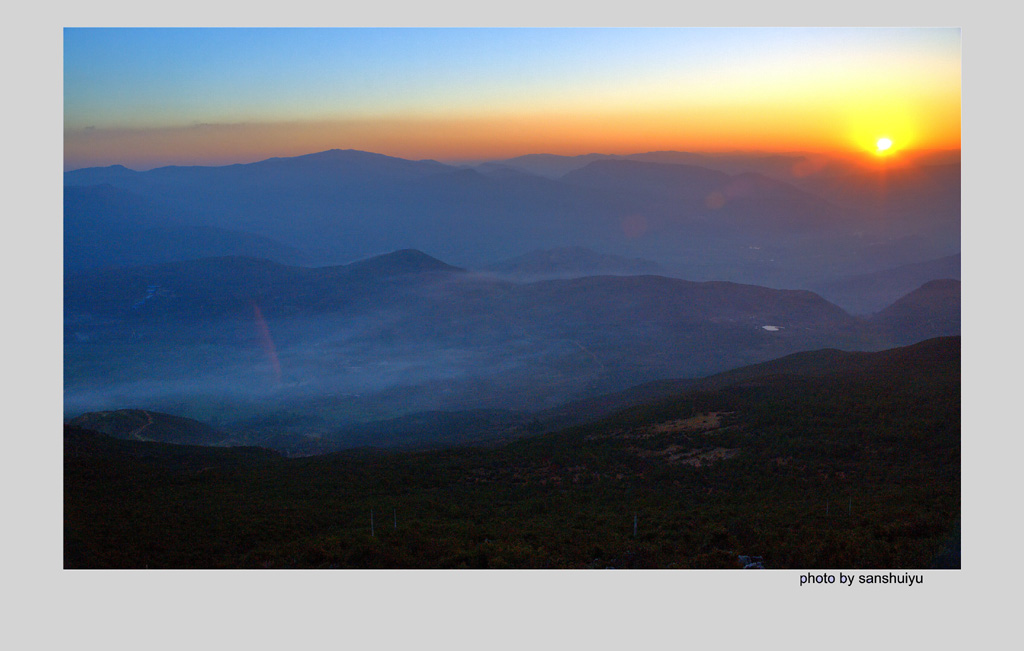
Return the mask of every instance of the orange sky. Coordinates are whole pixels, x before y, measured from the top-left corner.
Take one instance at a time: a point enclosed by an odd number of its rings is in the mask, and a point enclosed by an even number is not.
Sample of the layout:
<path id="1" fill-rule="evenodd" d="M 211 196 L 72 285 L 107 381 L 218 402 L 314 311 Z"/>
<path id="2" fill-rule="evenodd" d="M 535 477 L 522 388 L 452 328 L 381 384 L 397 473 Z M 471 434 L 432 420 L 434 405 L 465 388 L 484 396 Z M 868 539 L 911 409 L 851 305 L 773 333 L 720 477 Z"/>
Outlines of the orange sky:
<path id="1" fill-rule="evenodd" d="M 756 29 L 738 30 L 471 30 L 202 30 L 69 30 L 65 32 L 65 169 L 120 163 L 140 170 L 165 164 L 225 164 L 304 154 L 333 148 L 366 150 L 410 159 L 473 160 L 543 153 L 572 155 L 590 153 L 626 154 L 657 150 L 869 152 L 881 136 L 893 140 L 892 156 L 909 149 L 959 149 L 961 79 L 958 30 Z M 137 53 L 137 61 L 118 55 L 127 48 Z M 202 45 L 203 58 L 192 53 Z"/>

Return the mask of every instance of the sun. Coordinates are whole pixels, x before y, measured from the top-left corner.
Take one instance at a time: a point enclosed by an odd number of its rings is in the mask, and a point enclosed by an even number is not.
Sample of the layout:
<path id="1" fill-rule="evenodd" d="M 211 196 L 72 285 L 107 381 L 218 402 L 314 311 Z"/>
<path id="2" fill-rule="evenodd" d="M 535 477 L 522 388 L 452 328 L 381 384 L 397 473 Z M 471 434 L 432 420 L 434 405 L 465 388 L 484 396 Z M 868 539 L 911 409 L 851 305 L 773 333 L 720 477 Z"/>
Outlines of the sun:
<path id="1" fill-rule="evenodd" d="M 893 145 L 892 139 L 885 137 L 881 137 L 876 142 L 876 153 L 880 154 L 885 153 L 890 150 Z"/>

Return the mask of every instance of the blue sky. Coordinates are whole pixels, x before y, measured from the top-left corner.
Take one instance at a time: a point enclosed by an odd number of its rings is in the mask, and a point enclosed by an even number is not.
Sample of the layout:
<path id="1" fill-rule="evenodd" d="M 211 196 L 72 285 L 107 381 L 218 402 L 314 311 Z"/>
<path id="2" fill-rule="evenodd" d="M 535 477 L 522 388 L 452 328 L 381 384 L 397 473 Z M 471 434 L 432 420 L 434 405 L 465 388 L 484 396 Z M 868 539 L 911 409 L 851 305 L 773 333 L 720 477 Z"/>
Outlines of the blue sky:
<path id="1" fill-rule="evenodd" d="M 392 130 L 397 121 L 407 130 L 416 121 L 495 120 L 502 117 L 566 122 L 574 114 L 593 124 L 595 149 L 601 146 L 598 131 L 609 131 L 613 112 L 620 121 L 645 120 L 666 129 L 674 146 L 686 144 L 668 125 L 667 115 L 712 108 L 782 112 L 789 101 L 793 119 L 804 120 L 803 107 L 834 94 L 834 104 L 873 93 L 910 94 L 919 105 L 938 92 L 959 98 L 960 36 L 958 29 L 813 29 L 754 28 L 736 29 L 512 29 L 297 29 L 259 28 L 107 29 L 77 28 L 64 31 L 64 113 L 66 146 L 78 157 L 87 157 L 85 142 L 100 143 L 99 135 L 107 132 L 126 148 L 130 131 L 141 149 L 153 131 L 207 125 L 262 125 L 264 133 L 298 124 L 325 124 L 336 139 L 355 122 L 364 137 L 375 121 Z M 472 137 L 484 138 L 485 130 L 478 126 Z M 613 142 L 629 142 L 625 132 Z M 107 157 L 117 150 L 109 140 Z M 269 141 L 282 141 L 283 135 L 268 136 Z"/>

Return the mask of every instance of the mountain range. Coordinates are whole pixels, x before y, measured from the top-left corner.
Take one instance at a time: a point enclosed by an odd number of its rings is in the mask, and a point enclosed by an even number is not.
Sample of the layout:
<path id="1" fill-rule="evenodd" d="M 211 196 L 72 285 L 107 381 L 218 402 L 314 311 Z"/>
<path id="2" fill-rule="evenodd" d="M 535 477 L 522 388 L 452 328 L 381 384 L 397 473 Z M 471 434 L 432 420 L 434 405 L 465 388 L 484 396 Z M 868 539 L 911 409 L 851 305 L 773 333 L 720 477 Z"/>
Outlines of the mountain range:
<path id="1" fill-rule="evenodd" d="M 110 267 L 125 267 L 225 255 L 243 256 L 273 259 L 292 264 L 303 263 L 303 257 L 297 249 L 252 233 L 208 225 L 168 201 L 147 198 L 106 184 L 84 187 L 68 186 L 64 188 L 64 255 L 65 273 L 73 274 L 86 269 Z"/>
<path id="2" fill-rule="evenodd" d="M 957 255 L 900 266 L 871 273 L 842 278 L 811 288 L 827 299 L 854 314 L 873 314 L 883 309 L 908 293 L 930 281 L 943 279 L 960 280 L 961 270 L 961 256 Z"/>
<path id="3" fill-rule="evenodd" d="M 666 270 L 658 263 L 640 258 L 627 258 L 615 255 L 598 253 L 584 247 L 575 246 L 534 251 L 506 260 L 483 266 L 481 270 L 520 279 L 532 280 L 579 277 L 599 275 L 667 275 Z"/>
<path id="4" fill-rule="evenodd" d="M 161 228 L 215 228 L 224 240 L 192 252 L 187 239 L 161 253 L 167 260 L 210 255 L 246 255 L 317 266 L 336 265 L 399 249 L 427 250 L 462 267 L 479 268 L 541 249 L 580 246 L 627 258 L 643 258 L 663 266 L 671 274 L 698 280 L 719 279 L 781 287 L 805 287 L 842 277 L 954 254 L 959 251 L 959 166 L 947 164 L 901 170 L 813 167 L 804 176 L 765 173 L 776 167 L 799 165 L 807 156 L 748 156 L 714 157 L 663 151 L 631 157 L 587 156 L 557 174 L 539 175 L 532 166 L 509 167 L 508 161 L 464 168 L 431 161 L 413 161 L 353 150 L 332 150 L 314 154 L 220 167 L 166 167 L 137 173 L 121 166 L 72 170 L 63 175 L 70 193 L 127 192 L 116 200 L 139 215 L 159 213 Z M 101 213 L 82 209 L 74 198 L 66 206 L 66 263 L 71 269 L 106 258 L 123 264 L 137 261 L 150 244 L 126 245 L 109 236 L 120 218 L 111 213 L 109 223 L 92 219 Z M 727 171 L 698 164 L 728 160 Z"/>
<path id="5" fill-rule="evenodd" d="M 65 278 L 65 409 L 68 414 L 133 407 L 244 426 L 260 436 L 306 432 L 323 435 L 347 426 L 424 411 L 538 410 L 664 378 L 693 378 L 810 349 L 830 347 L 867 351 L 959 331 L 959 282 L 930 283 L 871 319 L 856 318 L 810 291 L 777 289 L 724 282 L 695 282 L 655 275 L 586 277 L 530 282 L 506 280 L 461 269 L 416 250 L 404 250 L 344 265 L 315 268 L 288 266 L 264 260 L 226 257 L 140 267 L 87 271 Z"/>
<path id="6" fill-rule="evenodd" d="M 169 167 L 137 172 L 118 165 L 64 173 L 64 567 L 687 567 L 915 568 L 959 566 L 960 468 L 960 166 L 948 152 L 905 152 L 868 161 L 800 152 L 699 154 L 664 150 L 630 155 L 530 156 L 457 165 L 350 150 L 334 150 L 236 165 Z"/>

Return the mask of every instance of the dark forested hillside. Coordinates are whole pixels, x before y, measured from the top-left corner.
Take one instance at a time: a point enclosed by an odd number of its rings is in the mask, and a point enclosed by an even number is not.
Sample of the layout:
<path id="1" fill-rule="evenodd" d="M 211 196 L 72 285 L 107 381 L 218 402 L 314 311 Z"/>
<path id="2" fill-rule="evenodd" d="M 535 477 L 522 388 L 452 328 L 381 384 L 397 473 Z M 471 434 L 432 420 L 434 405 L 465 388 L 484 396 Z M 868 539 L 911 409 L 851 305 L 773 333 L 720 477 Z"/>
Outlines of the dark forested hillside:
<path id="1" fill-rule="evenodd" d="M 958 529 L 960 509 L 960 338 L 946 338 L 871 354 L 808 353 L 739 372 L 573 428 L 495 446 L 392 453 L 361 451 L 288 459 L 255 448 L 202 448 L 115 439 L 74 427 L 64 428 L 65 567 L 400 567 L 739 568 L 741 556 L 760 556 L 766 568 L 921 568 L 948 564 L 950 543 Z"/>
<path id="2" fill-rule="evenodd" d="M 139 441 L 151 441 L 167 443 L 201 445 L 222 445 L 229 442 L 230 435 L 201 422 L 168 414 L 132 409 L 124 409 L 115 411 L 86 413 L 68 422 L 70 426 L 94 431 L 118 438 Z"/>

